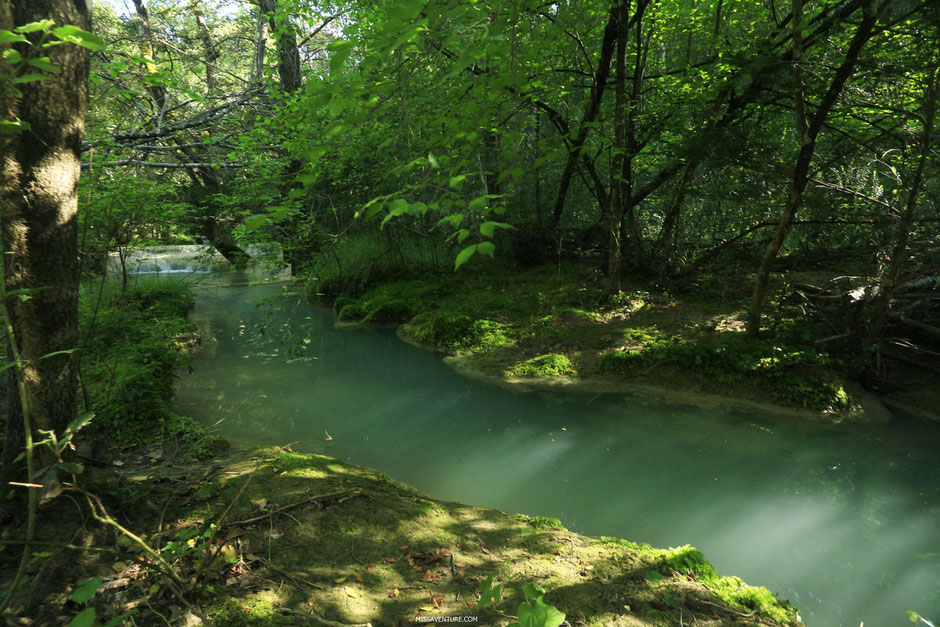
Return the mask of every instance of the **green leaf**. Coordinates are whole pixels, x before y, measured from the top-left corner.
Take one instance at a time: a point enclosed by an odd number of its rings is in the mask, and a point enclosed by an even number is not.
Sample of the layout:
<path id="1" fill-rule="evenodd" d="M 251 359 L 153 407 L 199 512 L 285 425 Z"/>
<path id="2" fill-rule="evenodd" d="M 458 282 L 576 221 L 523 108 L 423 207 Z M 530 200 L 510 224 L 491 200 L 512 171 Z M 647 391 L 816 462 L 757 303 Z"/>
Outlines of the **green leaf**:
<path id="1" fill-rule="evenodd" d="M 42 30 L 47 30 L 55 25 L 54 20 L 47 19 L 26 24 L 15 28 L 16 32 L 21 33 L 30 33 Z"/>
<path id="2" fill-rule="evenodd" d="M 343 69 L 354 48 L 354 43 L 350 41 L 339 40 L 333 42 L 328 46 L 328 50 L 332 53 L 330 57 L 330 74 L 335 74 Z"/>
<path id="3" fill-rule="evenodd" d="M 458 175 L 450 178 L 449 183 L 450 187 L 455 188 L 464 180 L 466 179 L 466 175 Z"/>
<path id="4" fill-rule="evenodd" d="M 456 229 L 462 222 L 464 217 L 463 214 L 454 214 L 442 218 L 437 222 L 436 226 L 440 226 L 443 224 L 449 224 Z"/>
<path id="5" fill-rule="evenodd" d="M 0 44 L 12 43 L 19 42 L 26 42 L 29 40 L 23 35 L 14 33 L 8 30 L 0 30 Z"/>
<path id="6" fill-rule="evenodd" d="M 80 464 L 72 462 L 64 462 L 57 464 L 57 467 L 67 473 L 72 474 L 81 474 L 83 471 L 83 466 Z"/>
<path id="7" fill-rule="evenodd" d="M 494 585 L 494 577 L 491 575 L 479 583 L 480 600 L 477 604 L 476 608 L 484 608 L 499 601 L 502 591 L 502 585 Z"/>
<path id="8" fill-rule="evenodd" d="M 106 623 L 103 624 L 102 627 L 118 627 L 122 626 L 127 618 L 138 613 L 138 609 L 136 607 L 130 611 L 112 619 Z"/>
<path id="9" fill-rule="evenodd" d="M 69 433 L 75 433 L 79 431 L 91 421 L 96 415 L 92 412 L 83 412 L 68 425 L 66 432 Z"/>
<path id="10" fill-rule="evenodd" d="M 74 353 L 77 349 L 70 349 L 66 350 L 57 351 L 43 355 L 38 359 L 43 359 L 52 357 L 60 355 L 70 354 Z"/>
<path id="11" fill-rule="evenodd" d="M 54 65 L 49 61 L 49 57 L 42 57 L 38 58 L 27 60 L 27 64 L 43 71 L 55 74 L 60 72 L 61 70 L 58 66 Z"/>
<path id="12" fill-rule="evenodd" d="M 91 599 L 103 582 L 101 578 L 93 577 L 95 578 L 81 579 L 76 582 L 78 586 L 69 598 L 76 603 L 84 603 Z"/>
<path id="13" fill-rule="evenodd" d="M 527 601 L 541 599 L 546 592 L 546 590 L 536 583 L 525 583 L 522 587 L 524 595 Z"/>
<path id="14" fill-rule="evenodd" d="M 457 242 L 461 243 L 469 236 L 470 232 L 468 229 L 461 229 L 456 232 Z"/>
<path id="15" fill-rule="evenodd" d="M 436 157 L 433 153 L 429 153 L 428 156 L 428 162 L 430 163 L 431 167 L 435 169 L 439 169 L 440 167 L 439 163 Z"/>
<path id="16" fill-rule="evenodd" d="M 245 219 L 244 226 L 249 232 L 254 231 L 266 224 L 268 220 L 268 216 L 263 214 L 254 214 Z"/>
<path id="17" fill-rule="evenodd" d="M 45 80 L 51 78 L 50 76 L 43 74 L 30 73 L 15 77 L 12 81 L 13 84 L 21 84 L 40 81 Z"/>
<path id="18" fill-rule="evenodd" d="M 405 199 L 399 198 L 391 202 L 388 207 L 388 213 L 382 221 L 382 226 L 384 226 L 388 221 L 394 217 L 397 217 L 407 212 L 410 204 Z"/>
<path id="19" fill-rule="evenodd" d="M 18 119 L 11 121 L 0 121 L 0 135 L 11 135 L 23 131 L 30 130 L 31 126 L 26 122 Z"/>
<path id="20" fill-rule="evenodd" d="M 85 609 L 73 618 L 70 622 L 67 627 L 90 627 L 94 624 L 96 616 L 96 612 L 94 608 L 90 607 Z"/>
<path id="21" fill-rule="evenodd" d="M 520 604 L 517 612 L 518 616 L 518 623 L 519 627 L 558 627 L 564 622 L 566 615 L 553 606 L 548 605 L 543 602 L 540 595 L 538 598 Z"/>
<path id="22" fill-rule="evenodd" d="M 491 242 L 482 242 L 476 246 L 480 253 L 488 256 L 493 257 L 495 250 L 495 245 Z"/>
<path id="23" fill-rule="evenodd" d="M 468 210 L 473 211 L 479 211 L 485 209 L 487 204 L 487 197 L 483 196 L 472 199 L 468 205 Z"/>
<path id="24" fill-rule="evenodd" d="M 391 215 L 395 216 L 399 216 L 403 214 L 407 211 L 409 203 L 406 199 L 399 198 L 392 201 L 389 205 L 388 210 Z"/>
<path id="25" fill-rule="evenodd" d="M 472 245 L 463 249 L 456 257 L 454 270 L 456 271 L 458 268 L 469 260 L 477 250 L 477 245 Z M 481 597 L 481 602 L 477 606 L 485 607 L 483 601 L 483 597 Z M 501 586 L 497 586 L 497 587 L 501 593 Z M 481 582 L 481 590 L 482 588 L 483 582 Z"/>
<path id="26" fill-rule="evenodd" d="M 2 57 L 8 64 L 16 64 L 22 61 L 22 55 L 16 50 L 12 48 L 8 48 L 2 52 Z"/>
<path id="27" fill-rule="evenodd" d="M 75 44 L 88 49 L 100 51 L 105 49 L 105 44 L 103 40 L 91 33 L 72 25 L 68 25 L 53 29 L 52 33 L 61 40 L 67 42 Z"/>

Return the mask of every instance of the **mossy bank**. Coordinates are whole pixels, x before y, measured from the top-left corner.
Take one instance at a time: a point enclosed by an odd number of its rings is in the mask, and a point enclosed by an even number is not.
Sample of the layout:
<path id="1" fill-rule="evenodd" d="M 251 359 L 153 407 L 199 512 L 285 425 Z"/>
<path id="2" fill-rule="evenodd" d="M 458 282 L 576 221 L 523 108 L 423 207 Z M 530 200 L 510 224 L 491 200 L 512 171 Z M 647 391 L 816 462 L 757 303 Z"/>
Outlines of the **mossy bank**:
<path id="1" fill-rule="evenodd" d="M 773 311 L 761 338 L 755 340 L 744 337 L 742 294 L 723 288 L 701 293 L 652 293 L 638 289 L 606 297 L 598 273 L 574 265 L 562 271 L 553 266 L 529 270 L 490 269 L 486 272 L 437 273 L 421 279 L 373 281 L 368 287 L 354 282 L 349 294 L 325 288 L 315 279 L 307 284 L 308 298 L 332 306 L 341 328 L 354 328 L 359 324 L 395 324 L 402 339 L 456 356 L 448 361 L 466 375 L 517 389 L 556 388 L 561 385 L 585 391 L 664 395 L 678 402 L 734 405 L 831 420 L 886 420 L 890 416 L 878 400 L 855 383 L 849 357 L 818 342 L 827 330 L 808 325 L 788 311 Z"/>

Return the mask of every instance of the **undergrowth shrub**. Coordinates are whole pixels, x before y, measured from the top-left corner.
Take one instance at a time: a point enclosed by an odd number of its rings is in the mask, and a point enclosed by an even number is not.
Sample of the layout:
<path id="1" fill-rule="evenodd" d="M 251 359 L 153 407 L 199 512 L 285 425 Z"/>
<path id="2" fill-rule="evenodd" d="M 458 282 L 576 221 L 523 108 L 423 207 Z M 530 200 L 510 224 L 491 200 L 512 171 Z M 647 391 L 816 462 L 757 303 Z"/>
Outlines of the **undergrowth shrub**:
<path id="1" fill-rule="evenodd" d="M 108 432 L 109 437 L 131 443 L 141 442 L 172 418 L 167 402 L 171 397 L 177 369 L 182 365 L 182 353 L 196 338 L 185 316 L 193 301 L 191 287 L 185 280 L 148 278 L 135 281 L 122 293 L 117 285 L 95 285 L 82 290 L 79 306 L 82 339 L 80 361 L 82 392 L 90 410 L 96 414 L 91 429 Z"/>
<path id="2" fill-rule="evenodd" d="M 306 281 L 307 299 L 331 302 L 341 295 L 360 296 L 370 288 L 380 283 L 401 279 L 415 278 L 439 272 L 453 262 L 441 243 L 429 238 L 398 234 L 394 236 L 384 232 L 366 232 L 350 235 L 336 242 L 328 251 L 321 254 L 312 265 Z"/>

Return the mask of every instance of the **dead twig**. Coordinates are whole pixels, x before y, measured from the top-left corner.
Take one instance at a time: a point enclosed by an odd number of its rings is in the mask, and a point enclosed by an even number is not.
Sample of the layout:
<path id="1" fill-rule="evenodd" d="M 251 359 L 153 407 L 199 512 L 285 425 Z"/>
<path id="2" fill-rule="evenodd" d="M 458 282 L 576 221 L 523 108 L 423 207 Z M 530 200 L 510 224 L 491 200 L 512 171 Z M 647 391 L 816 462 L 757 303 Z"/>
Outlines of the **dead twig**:
<path id="1" fill-rule="evenodd" d="M 274 509 L 264 514 L 243 520 L 226 523 L 226 525 L 245 525 L 260 521 L 285 511 L 308 503 L 332 498 L 336 498 L 336 504 L 341 503 L 359 497 L 365 497 L 369 494 L 357 489 L 346 490 L 314 496 L 285 506 Z"/>

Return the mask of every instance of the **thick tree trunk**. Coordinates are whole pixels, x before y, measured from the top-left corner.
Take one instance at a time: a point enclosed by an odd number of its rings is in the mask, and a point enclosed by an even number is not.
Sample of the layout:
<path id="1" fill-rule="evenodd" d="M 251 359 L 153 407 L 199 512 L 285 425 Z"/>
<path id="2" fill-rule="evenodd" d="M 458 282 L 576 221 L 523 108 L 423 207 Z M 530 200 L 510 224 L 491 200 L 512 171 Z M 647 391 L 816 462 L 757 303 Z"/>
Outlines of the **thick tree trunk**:
<path id="1" fill-rule="evenodd" d="M 1 143 L 2 169 L 0 176 L 0 203 L 6 290 L 37 290 L 28 300 L 13 296 L 6 301 L 14 333 L 24 365 L 26 390 L 32 428 L 61 431 L 77 416 L 75 356 L 71 354 L 45 355 L 75 349 L 78 343 L 77 327 L 78 261 L 76 217 L 81 148 L 88 97 L 89 52 L 72 44 L 52 47 L 42 51 L 61 71 L 42 81 L 19 85 L 23 97 L 15 99 L 7 93 L 2 108 L 3 120 L 18 117 L 32 126 L 30 131 L 5 137 Z M 57 25 L 74 25 L 90 31 L 90 14 L 87 3 L 67 0 L 31 0 L 27 2 L 0 2 L 0 28 L 7 29 L 44 19 L 53 19 Z M 24 447 L 23 417 L 16 382 L 16 369 L 10 368 L 7 398 L 7 428 L 3 448 L 3 467 L 0 477 L 4 485 L 15 469 L 13 459 Z M 30 52 L 25 47 L 20 50 L 24 57 Z"/>
<path id="2" fill-rule="evenodd" d="M 845 83 L 854 70 L 861 49 L 872 36 L 881 0 L 870 0 L 865 4 L 863 17 L 856 29 L 843 63 L 836 71 L 810 122 L 806 120 L 804 86 L 802 67 L 802 0 L 793 0 L 793 69 L 796 87 L 795 102 L 797 126 L 800 136 L 801 145 L 795 165 L 788 199 L 773 238 L 768 246 L 756 275 L 752 298 L 747 312 L 746 325 L 748 337 L 757 337 L 760 327 L 761 315 L 771 268 L 788 233 L 796 213 L 802 202 L 809 177 L 809 168 L 814 155 L 817 137 L 825 120 L 840 94 Z"/>
<path id="3" fill-rule="evenodd" d="M 290 97 L 302 87 L 302 77 L 299 52 L 294 29 L 286 13 L 278 14 L 278 0 L 258 0 L 258 5 L 261 12 L 267 15 L 271 32 L 276 36 L 280 90 L 283 96 Z M 284 260 L 290 267 L 292 275 L 296 275 L 310 256 L 310 251 L 304 246 L 300 232 L 301 215 L 295 215 L 285 219 L 279 226 L 280 232 L 280 243 L 282 247 Z M 284 191 L 285 195 L 298 184 L 293 180 L 301 171 L 303 163 L 292 157 L 284 173 L 285 180 Z"/>

